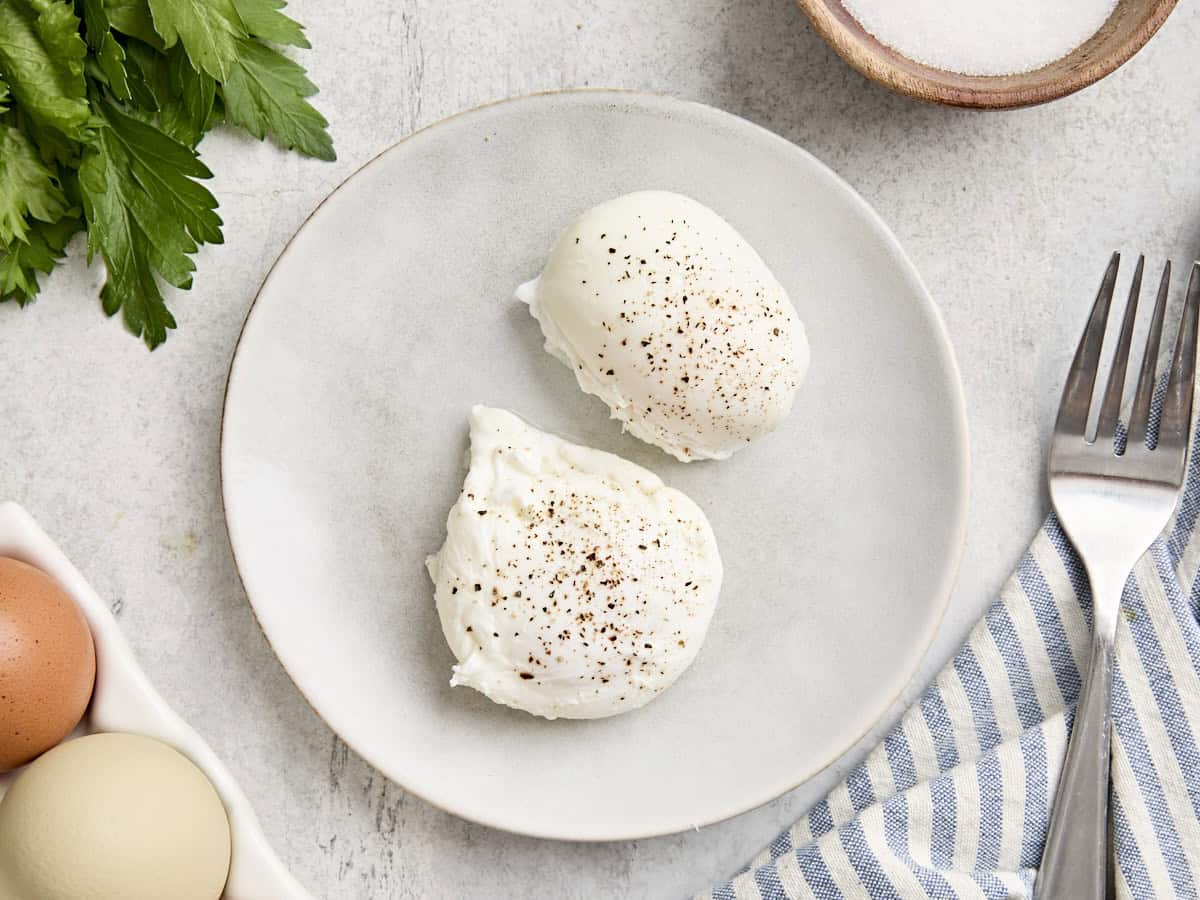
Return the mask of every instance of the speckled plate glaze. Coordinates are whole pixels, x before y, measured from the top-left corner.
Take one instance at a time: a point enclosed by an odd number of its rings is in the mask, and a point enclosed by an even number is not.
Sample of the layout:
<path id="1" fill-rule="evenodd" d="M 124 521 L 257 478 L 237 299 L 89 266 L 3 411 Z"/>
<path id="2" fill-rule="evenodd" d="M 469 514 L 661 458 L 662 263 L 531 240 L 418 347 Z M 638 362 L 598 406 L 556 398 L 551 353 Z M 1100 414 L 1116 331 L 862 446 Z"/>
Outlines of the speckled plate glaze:
<path id="1" fill-rule="evenodd" d="M 950 592 L 964 536 L 968 456 L 963 397 L 948 336 L 919 277 L 885 224 L 852 189 L 804 150 L 744 120 L 698 104 L 622 92 L 568 92 L 517 99 L 464 113 L 416 134 L 367 164 L 324 202 L 280 256 L 248 317 L 230 374 L 222 441 L 224 499 L 231 540 L 250 600 L 277 654 L 307 699 L 352 748 L 406 789 L 458 815 L 513 832 L 576 840 L 629 839 L 680 831 L 738 814 L 788 791 L 833 761 L 869 729 L 910 678 L 935 633 Z M 672 689 L 639 712 L 592 722 L 539 720 L 448 684 L 452 657 L 441 634 L 423 559 L 443 541 L 446 515 L 462 483 L 468 409 L 476 401 L 509 408 L 540 427 L 644 464 L 697 501 L 710 517 L 726 564 L 726 581 L 708 640 L 694 665 Z M 786 426 L 725 462 L 683 464 L 621 432 L 600 401 L 580 393 L 569 370 L 543 352 L 540 330 L 512 290 L 537 272 L 557 233 L 585 208 L 616 195 L 645 187 L 679 191 L 710 205 L 742 232 L 788 289 L 810 334 L 814 364 Z"/>
<path id="2" fill-rule="evenodd" d="M 177 748 L 208 776 L 225 806 L 231 829 L 233 858 L 222 900 L 311 900 L 311 895 L 296 881 L 270 847 L 246 796 L 231 774 L 205 741 L 164 702 L 139 666 L 108 607 L 68 559 L 24 509 L 14 502 L 0 502 L 0 554 L 32 564 L 52 576 L 78 604 L 90 626 L 96 649 L 97 671 L 93 697 L 82 723 L 68 739 L 96 732 L 126 732 L 150 736 Z M 0 776 L 0 798 L 20 771 Z"/>

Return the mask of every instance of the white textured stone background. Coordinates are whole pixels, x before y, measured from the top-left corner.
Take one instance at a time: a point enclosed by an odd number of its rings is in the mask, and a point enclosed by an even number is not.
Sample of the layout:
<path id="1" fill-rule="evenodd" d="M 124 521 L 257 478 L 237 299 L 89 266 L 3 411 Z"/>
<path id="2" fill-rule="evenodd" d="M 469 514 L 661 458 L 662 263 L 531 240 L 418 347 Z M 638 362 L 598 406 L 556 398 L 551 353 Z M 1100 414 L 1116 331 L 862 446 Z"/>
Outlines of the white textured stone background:
<path id="1" fill-rule="evenodd" d="M 749 118 L 802 145 L 845 177 L 889 222 L 918 265 L 947 321 L 962 366 L 972 431 L 973 491 L 969 542 L 960 583 L 939 639 L 909 697 L 948 657 L 1006 576 L 1047 508 L 1041 477 L 1044 444 L 1070 354 L 1108 254 L 1114 247 L 1186 263 L 1200 251 L 1200 7 L 1185 0 L 1139 57 L 1099 85 L 1045 107 L 1004 114 L 926 107 L 885 92 L 850 70 L 819 40 L 790 0 L 488 0 L 323 3 L 293 0 L 289 10 L 306 24 L 315 49 L 302 57 L 322 91 L 316 102 L 331 121 L 340 159 L 334 165 L 308 161 L 234 133 L 218 132 L 202 144 L 226 225 L 226 244 L 203 249 L 195 289 L 171 298 L 180 329 L 153 355 L 99 312 L 97 269 L 86 270 L 79 247 L 33 308 L 0 307 L 0 495 L 22 502 L 112 604 L 144 667 L 171 704 L 203 734 L 241 780 L 279 853 L 315 895 L 332 898 L 483 897 L 680 897 L 730 873 L 798 815 L 856 759 L 854 753 L 819 780 L 759 810 L 697 833 L 631 843 L 579 845 L 523 839 L 466 823 L 406 795 L 351 753 L 305 703 L 275 659 L 257 626 L 236 575 L 223 524 L 218 478 L 218 426 L 226 372 L 241 322 L 272 260 L 315 205 L 360 164 L 415 129 L 476 104 L 529 92 L 579 86 L 636 88 L 703 101 Z"/>

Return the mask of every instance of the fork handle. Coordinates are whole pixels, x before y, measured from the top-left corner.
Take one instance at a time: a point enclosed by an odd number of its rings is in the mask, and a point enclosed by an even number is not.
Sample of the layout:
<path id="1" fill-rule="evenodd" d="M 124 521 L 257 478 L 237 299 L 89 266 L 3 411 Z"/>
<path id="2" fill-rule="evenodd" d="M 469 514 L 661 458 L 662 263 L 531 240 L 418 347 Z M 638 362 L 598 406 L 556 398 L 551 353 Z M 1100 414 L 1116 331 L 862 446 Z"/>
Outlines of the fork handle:
<path id="1" fill-rule="evenodd" d="M 1043 854 L 1033 893 L 1034 900 L 1105 900 L 1109 872 L 1108 809 L 1110 786 L 1111 708 L 1110 700 L 1113 671 L 1113 638 L 1104 633 L 1107 629 L 1097 628 L 1093 638 L 1087 678 L 1077 707 L 1067 753 L 1056 794 Z"/>

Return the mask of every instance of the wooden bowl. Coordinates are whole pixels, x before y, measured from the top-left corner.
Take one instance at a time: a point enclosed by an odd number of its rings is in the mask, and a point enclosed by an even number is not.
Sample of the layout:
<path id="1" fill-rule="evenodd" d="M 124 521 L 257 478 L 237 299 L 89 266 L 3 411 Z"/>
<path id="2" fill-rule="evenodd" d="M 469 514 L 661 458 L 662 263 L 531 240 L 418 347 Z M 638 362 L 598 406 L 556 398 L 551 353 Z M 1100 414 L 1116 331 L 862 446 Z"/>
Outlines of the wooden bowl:
<path id="1" fill-rule="evenodd" d="M 865 76 L 893 90 L 917 99 L 953 106 L 987 109 L 1011 108 L 1044 103 L 1075 92 L 1103 78 L 1125 63 L 1151 38 L 1176 5 L 1177 0 L 1120 0 L 1109 20 L 1092 38 L 1067 56 L 1032 72 L 1002 76 L 979 76 L 954 73 L 918 63 L 880 42 L 858 23 L 839 0 L 797 0 L 815 28 L 846 62 Z"/>

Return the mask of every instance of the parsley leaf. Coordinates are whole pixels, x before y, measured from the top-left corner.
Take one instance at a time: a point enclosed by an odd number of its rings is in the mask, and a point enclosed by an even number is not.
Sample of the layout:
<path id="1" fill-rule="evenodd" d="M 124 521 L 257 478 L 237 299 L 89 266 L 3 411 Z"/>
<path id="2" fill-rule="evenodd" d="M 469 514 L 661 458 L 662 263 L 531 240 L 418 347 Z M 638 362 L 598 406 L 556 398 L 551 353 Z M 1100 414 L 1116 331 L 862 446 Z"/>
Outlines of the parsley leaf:
<path id="1" fill-rule="evenodd" d="M 166 56 L 158 51 L 138 40 L 128 40 L 126 46 L 127 68 L 132 101 L 137 112 L 145 114 L 148 120 L 152 120 L 154 116 L 169 99 L 170 93 Z M 178 52 L 178 47 L 171 52 Z"/>
<path id="2" fill-rule="evenodd" d="M 108 33 L 111 26 L 103 0 L 83 0 L 82 4 L 83 20 L 85 26 L 84 35 L 88 48 L 97 49 L 101 46 L 104 34 Z"/>
<path id="3" fill-rule="evenodd" d="M 130 92 L 125 65 L 125 52 L 120 44 L 109 31 L 104 34 L 96 56 L 97 61 L 111 91 L 117 99 L 126 100 L 130 98 Z"/>
<path id="4" fill-rule="evenodd" d="M 120 310 L 127 326 L 153 349 L 165 340 L 167 330 L 176 327 L 155 278 L 156 272 L 175 287 L 190 288 L 194 263 L 191 258 L 199 243 L 223 241 L 214 196 L 196 180 L 212 176 L 192 151 L 150 125 L 124 113 L 104 99 L 95 106 L 104 123 L 94 144 L 86 151 L 79 172 L 85 213 L 89 228 L 89 258 L 100 252 L 109 271 L 101 296 L 105 312 L 111 316 Z"/>
<path id="5" fill-rule="evenodd" d="M 217 83 L 208 75 L 192 67 L 182 47 L 177 45 L 164 55 L 136 41 L 131 41 L 127 47 L 132 75 L 130 86 L 137 108 L 133 111 L 138 117 L 155 124 L 167 135 L 193 149 L 212 124 Z"/>
<path id="6" fill-rule="evenodd" d="M 102 0 L 112 28 L 122 33 L 134 37 L 151 46 L 161 50 L 162 40 L 155 30 L 147 0 Z"/>
<path id="7" fill-rule="evenodd" d="M 326 119 L 304 99 L 318 92 L 316 86 L 306 77 L 304 68 L 259 41 L 246 39 L 239 42 L 237 59 L 220 87 L 227 120 L 242 126 L 260 140 L 270 134 L 285 147 L 324 160 L 336 159 Z"/>
<path id="8" fill-rule="evenodd" d="M 178 42 L 182 43 L 193 65 L 217 79 L 224 78 L 235 61 L 238 51 L 238 43 L 246 34 L 232 0 L 148 0 L 155 30 L 162 38 L 164 47 L 169 49 Z"/>
<path id="9" fill-rule="evenodd" d="M 56 0 L 5 0 L 0 6 L 0 73 L 8 84 L 15 100 L 33 119 L 59 130 L 72 139 L 82 140 L 89 117 L 83 66 L 88 50 L 79 33 L 79 23 L 70 4 Z"/>
<path id="10" fill-rule="evenodd" d="M 6 245 L 26 239 L 29 227 L 26 216 L 46 222 L 57 221 L 67 210 L 67 201 L 51 169 L 44 164 L 23 132 L 11 126 L 0 124 L 0 244 Z"/>
<path id="11" fill-rule="evenodd" d="M 32 222 L 25 241 L 17 241 L 0 251 L 0 302 L 13 299 L 19 306 L 24 306 L 34 299 L 40 288 L 37 272 L 49 274 L 65 254 L 64 248 L 71 237 L 84 226 L 76 211 L 72 210 L 69 214 L 55 222 L 50 223 L 38 221 Z"/>
<path id="12" fill-rule="evenodd" d="M 22 131 L 37 150 L 39 157 L 48 165 L 54 164 L 72 170 L 77 167 L 82 150 L 82 144 L 68 137 L 53 127 L 41 125 L 30 117 L 18 106 L 14 106 L 10 111 L 3 116 L 3 120 Z"/>
<path id="13" fill-rule="evenodd" d="M 110 22 L 102 0 L 82 0 L 85 28 L 85 37 L 88 45 L 94 52 L 95 66 L 115 97 L 122 100 L 130 99 L 130 91 L 125 64 L 125 50 L 112 34 Z"/>
<path id="14" fill-rule="evenodd" d="M 190 147 L 194 147 L 210 127 L 216 94 L 216 83 L 211 76 L 192 67 L 183 52 L 174 51 L 168 62 L 167 73 L 171 96 L 161 109 L 160 124 L 169 135 Z"/>
<path id="15" fill-rule="evenodd" d="M 285 0 L 233 0 L 246 31 L 252 36 L 271 43 L 291 45 L 306 49 L 312 47 L 304 34 L 303 26 L 280 11 L 286 4 Z"/>
<path id="16" fill-rule="evenodd" d="M 211 176 L 194 149 L 217 123 L 239 124 L 261 140 L 268 135 L 282 145 L 325 160 L 335 158 L 326 120 L 307 100 L 317 91 L 302 67 L 274 49 L 274 45 L 309 46 L 303 27 L 283 12 L 286 0 L 0 0 L 0 300 L 25 305 L 39 293 L 39 278 L 61 262 L 68 240 L 78 230 L 87 230 L 88 261 L 100 254 L 107 266 L 101 306 L 110 317 L 120 312 L 127 327 L 154 349 L 176 325 L 164 297 L 164 285 L 191 287 L 199 245 L 223 241 L 216 200 L 202 182 Z"/>

